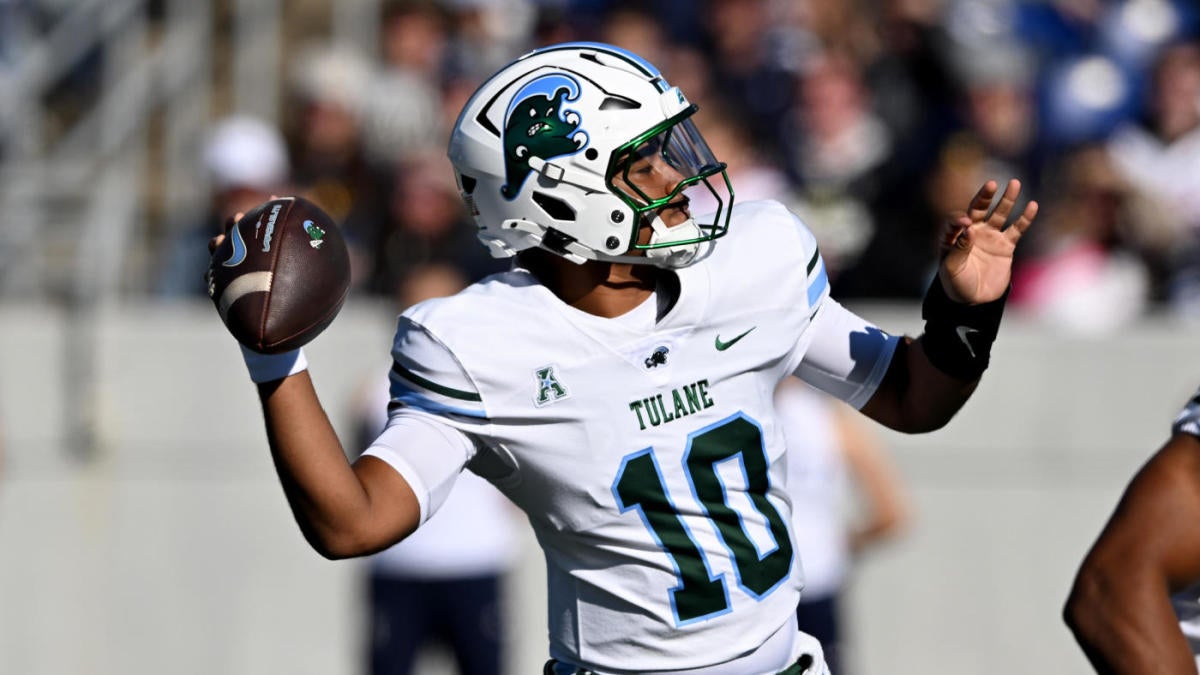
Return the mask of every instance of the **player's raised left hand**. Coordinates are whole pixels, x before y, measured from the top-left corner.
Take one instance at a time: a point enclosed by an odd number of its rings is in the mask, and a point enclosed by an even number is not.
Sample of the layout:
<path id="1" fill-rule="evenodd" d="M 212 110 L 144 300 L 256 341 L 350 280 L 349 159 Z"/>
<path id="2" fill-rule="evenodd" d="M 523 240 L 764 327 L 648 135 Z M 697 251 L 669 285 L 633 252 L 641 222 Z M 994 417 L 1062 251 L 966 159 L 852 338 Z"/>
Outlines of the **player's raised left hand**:
<path id="1" fill-rule="evenodd" d="M 1021 183 L 1013 178 L 1008 184 L 995 209 L 989 215 L 989 208 L 999 188 L 997 181 L 988 181 L 980 189 L 971 201 L 966 212 L 958 214 L 948 222 L 939 239 L 939 247 L 942 257 L 938 275 L 948 296 L 954 301 L 967 304 L 978 304 L 996 300 L 1004 294 L 1011 280 L 1013 256 L 1017 242 L 1034 221 L 1038 211 L 1037 201 L 1030 201 L 1011 225 L 1009 219 L 1021 190 Z"/>

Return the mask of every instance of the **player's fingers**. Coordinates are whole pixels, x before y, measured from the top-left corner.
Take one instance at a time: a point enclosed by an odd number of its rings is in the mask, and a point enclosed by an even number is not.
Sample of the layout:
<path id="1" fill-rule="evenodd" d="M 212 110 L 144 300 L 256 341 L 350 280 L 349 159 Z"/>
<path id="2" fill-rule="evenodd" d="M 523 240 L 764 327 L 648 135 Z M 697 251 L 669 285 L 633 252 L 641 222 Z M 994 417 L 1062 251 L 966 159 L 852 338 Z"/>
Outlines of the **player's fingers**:
<path id="1" fill-rule="evenodd" d="M 938 240 L 939 249 L 943 252 L 954 246 L 962 236 L 963 232 L 971 226 L 971 219 L 964 213 L 960 213 L 946 222 L 942 228 Z"/>
<path id="2" fill-rule="evenodd" d="M 1010 214 L 1020 193 L 1021 187 L 1020 181 L 1016 179 L 1011 179 L 1008 184 L 996 207 L 988 219 L 988 223 L 994 227 L 1002 229 L 1006 226 Z"/>
<path id="3" fill-rule="evenodd" d="M 980 188 L 972 199 L 967 211 L 967 215 L 971 221 L 977 222 L 982 221 L 986 218 L 992 201 L 999 185 L 993 180 L 989 180 Z"/>
<path id="4" fill-rule="evenodd" d="M 225 234 L 218 234 L 209 240 L 208 245 L 208 249 L 211 253 L 215 252 L 216 248 L 222 243 L 225 238 Z"/>
<path id="5" fill-rule="evenodd" d="M 229 234 L 231 231 L 242 218 L 245 213 L 240 211 L 225 219 L 222 230 L 222 233 L 209 240 L 209 250 L 211 254 L 227 234 Z"/>
<path id="6" fill-rule="evenodd" d="M 1026 206 L 1022 213 L 1018 218 L 1006 231 L 1012 241 L 1019 239 L 1031 225 L 1038 214 L 1039 208 L 1038 202 L 1034 201 L 1030 201 Z"/>
<path id="7" fill-rule="evenodd" d="M 953 248 L 965 251 L 971 248 L 973 241 L 971 235 L 970 228 L 965 226 L 956 229 L 955 235 L 950 244 Z"/>

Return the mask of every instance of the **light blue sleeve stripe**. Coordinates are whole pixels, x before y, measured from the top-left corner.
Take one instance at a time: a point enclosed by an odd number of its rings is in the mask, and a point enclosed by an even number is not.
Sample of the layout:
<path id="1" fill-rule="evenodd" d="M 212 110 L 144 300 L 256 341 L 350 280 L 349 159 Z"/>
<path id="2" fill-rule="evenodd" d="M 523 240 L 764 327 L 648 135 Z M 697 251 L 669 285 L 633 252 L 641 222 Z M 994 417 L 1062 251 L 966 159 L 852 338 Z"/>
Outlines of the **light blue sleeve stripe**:
<path id="1" fill-rule="evenodd" d="M 822 258 L 816 271 L 816 277 L 810 282 L 807 293 L 809 307 L 814 307 L 828 286 L 828 279 L 824 262 Z"/>
<path id="2" fill-rule="evenodd" d="M 454 407 L 437 401 L 414 390 L 409 388 L 400 380 L 393 378 L 391 384 L 391 397 L 393 401 L 398 401 L 413 409 L 433 414 L 450 414 L 481 419 L 487 419 L 485 411 Z"/>

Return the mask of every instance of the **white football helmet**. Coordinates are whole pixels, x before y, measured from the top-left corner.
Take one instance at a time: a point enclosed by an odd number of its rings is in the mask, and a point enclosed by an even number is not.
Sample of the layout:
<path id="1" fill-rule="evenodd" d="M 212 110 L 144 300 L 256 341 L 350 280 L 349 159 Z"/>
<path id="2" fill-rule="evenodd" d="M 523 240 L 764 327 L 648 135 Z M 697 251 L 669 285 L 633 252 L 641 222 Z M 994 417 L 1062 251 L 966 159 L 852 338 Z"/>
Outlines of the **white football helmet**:
<path id="1" fill-rule="evenodd" d="M 482 84 L 463 108 L 452 133 L 449 149 L 460 191 L 479 228 L 478 236 L 496 258 L 539 246 L 578 263 L 591 260 L 643 263 L 680 268 L 696 260 L 702 244 L 725 234 L 734 195 L 723 163 L 717 161 L 690 118 L 697 110 L 678 88 L 670 87 L 656 68 L 631 52 L 600 43 L 567 43 L 534 50 L 510 64 Z M 707 223 L 697 223 L 694 218 L 668 228 L 655 212 L 665 206 L 686 204 L 686 190 L 708 189 L 720 205 Z M 645 193 L 638 175 L 657 171 L 659 185 L 675 185 L 668 195 Z M 653 229 L 648 243 L 638 243 L 638 233 L 644 223 Z M 719 175 L 725 181 L 720 192 L 708 180 Z"/>

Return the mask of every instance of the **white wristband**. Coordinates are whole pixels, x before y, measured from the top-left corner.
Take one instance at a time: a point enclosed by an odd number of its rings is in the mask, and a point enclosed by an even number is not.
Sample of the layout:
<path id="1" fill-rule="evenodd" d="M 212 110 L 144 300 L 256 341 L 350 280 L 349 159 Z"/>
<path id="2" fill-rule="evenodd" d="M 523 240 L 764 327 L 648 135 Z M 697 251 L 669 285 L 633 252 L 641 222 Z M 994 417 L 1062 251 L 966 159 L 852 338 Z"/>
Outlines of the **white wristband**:
<path id="1" fill-rule="evenodd" d="M 256 383 L 261 383 L 279 380 L 307 369 L 308 363 L 302 348 L 278 354 L 263 354 L 250 349 L 243 345 L 239 345 L 241 350 L 252 381 Z"/>

